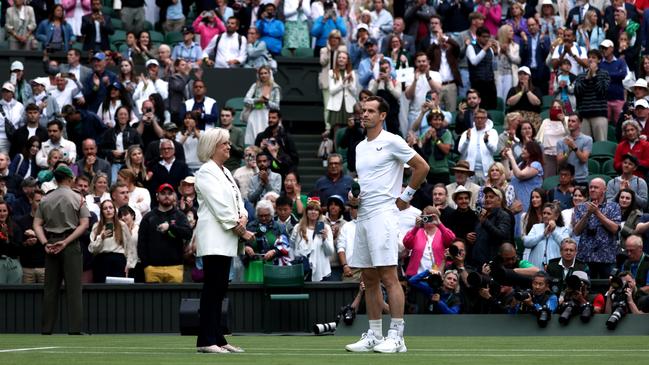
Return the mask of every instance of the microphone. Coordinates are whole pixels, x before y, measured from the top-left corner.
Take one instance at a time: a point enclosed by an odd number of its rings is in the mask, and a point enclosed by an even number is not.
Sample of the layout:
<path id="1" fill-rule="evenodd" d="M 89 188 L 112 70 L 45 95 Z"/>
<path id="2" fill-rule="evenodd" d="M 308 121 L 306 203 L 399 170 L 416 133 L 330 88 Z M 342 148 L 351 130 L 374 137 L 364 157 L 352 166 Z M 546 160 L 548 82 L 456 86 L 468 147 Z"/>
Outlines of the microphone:
<path id="1" fill-rule="evenodd" d="M 352 196 L 355 198 L 358 198 L 360 194 L 361 190 L 361 189 L 360 185 L 356 179 L 352 182 L 351 189 Z"/>

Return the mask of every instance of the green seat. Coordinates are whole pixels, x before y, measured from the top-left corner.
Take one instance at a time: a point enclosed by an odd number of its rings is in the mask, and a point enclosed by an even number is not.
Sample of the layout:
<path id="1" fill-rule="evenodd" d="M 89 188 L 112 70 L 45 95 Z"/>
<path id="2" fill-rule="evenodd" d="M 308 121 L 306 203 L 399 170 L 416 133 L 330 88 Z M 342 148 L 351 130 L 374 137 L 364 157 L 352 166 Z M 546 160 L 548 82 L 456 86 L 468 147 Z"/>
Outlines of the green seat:
<path id="1" fill-rule="evenodd" d="M 303 265 L 298 264 L 289 266 L 264 265 L 263 274 L 263 285 L 269 302 L 265 304 L 263 309 L 264 325 L 266 332 L 272 332 L 273 327 L 277 328 L 282 325 L 282 317 L 276 314 L 282 309 L 277 307 L 273 302 L 282 301 L 299 301 L 305 304 L 301 305 L 300 313 L 292 313 L 291 319 L 306 318 L 307 306 L 310 297 L 308 293 L 303 293 L 304 279 Z M 309 324 L 304 321 L 304 328 L 305 332 L 309 332 Z M 282 308 L 286 306 L 282 303 Z M 295 318 L 292 314 L 296 314 Z"/>
<path id="2" fill-rule="evenodd" d="M 554 100 L 554 96 L 552 95 L 544 95 L 542 98 L 542 109 L 546 110 L 550 108 L 551 105 Z"/>
<path id="3" fill-rule="evenodd" d="M 336 150 L 337 153 L 343 156 L 343 161 L 346 162 L 347 160 L 347 148 L 340 147 L 342 141 L 346 130 L 345 126 L 341 128 L 339 128 L 336 132 L 335 140 Z"/>
<path id="4" fill-rule="evenodd" d="M 101 10 L 104 15 L 109 15 L 107 16 L 112 17 L 114 12 L 112 6 L 102 6 L 102 10 Z"/>
<path id="5" fill-rule="evenodd" d="M 541 119 L 542 121 L 549 118 L 549 109 L 545 109 L 547 110 L 542 110 L 540 114 Z"/>
<path id="6" fill-rule="evenodd" d="M 614 165 L 614 161 L 612 160 L 607 160 L 602 164 L 600 169 L 600 173 L 611 177 L 615 177 L 619 175 L 619 173 L 615 170 Z"/>
<path id="7" fill-rule="evenodd" d="M 244 109 L 244 98 L 242 97 L 238 97 L 236 98 L 232 98 L 227 100 L 225 105 L 226 107 L 230 107 L 238 111 L 240 111 Z"/>
<path id="8" fill-rule="evenodd" d="M 109 40 L 112 45 L 118 46 L 126 42 L 126 32 L 123 30 L 115 30 L 114 34 L 109 36 Z"/>
<path id="9" fill-rule="evenodd" d="M 590 174 L 599 174 L 601 171 L 600 163 L 596 160 L 592 159 L 589 159 L 588 162 L 588 170 Z"/>
<path id="10" fill-rule="evenodd" d="M 609 124 L 608 128 L 608 132 L 607 139 L 608 141 L 616 143 L 618 142 L 616 136 L 616 127 L 612 125 Z"/>
<path id="11" fill-rule="evenodd" d="M 502 98 L 498 97 L 497 98 L 497 107 L 496 109 L 504 112 L 505 110 L 505 102 Z"/>
<path id="12" fill-rule="evenodd" d="M 165 43 L 171 47 L 175 46 L 175 45 L 184 41 L 184 37 L 182 32 L 170 32 L 165 35 Z"/>
<path id="13" fill-rule="evenodd" d="M 142 30 L 151 31 L 155 28 L 154 27 L 152 23 L 148 21 L 144 21 L 143 23 L 144 25 L 144 29 Z"/>
<path id="14" fill-rule="evenodd" d="M 120 30 L 123 29 L 123 23 L 121 19 L 116 18 L 112 18 L 111 21 L 112 24 L 114 29 L 116 30 Z"/>
<path id="15" fill-rule="evenodd" d="M 548 177 L 544 179 L 542 186 L 543 190 L 547 191 L 552 189 L 558 185 L 559 183 L 559 177 L 558 175 L 554 175 Z"/>
<path id="16" fill-rule="evenodd" d="M 494 124 L 494 126 L 497 125 L 504 126 L 505 114 L 503 111 L 497 110 L 493 110 L 493 109 L 487 111 L 490 117 L 490 118 Z"/>
<path id="17" fill-rule="evenodd" d="M 287 57 L 304 58 L 314 57 L 313 52 L 314 52 L 312 48 L 296 48 L 293 53 L 291 50 L 287 48 L 283 48 L 281 51 L 281 56 Z"/>
<path id="18" fill-rule="evenodd" d="M 617 147 L 617 143 L 608 141 L 598 141 L 593 143 L 592 152 L 591 150 L 590 158 L 603 162 L 609 159 L 614 159 L 615 151 Z"/>
<path id="19" fill-rule="evenodd" d="M 151 30 L 150 32 L 149 30 L 151 44 L 152 43 L 155 43 L 153 44 L 159 45 L 165 42 L 165 38 L 163 34 L 159 32 Z"/>
<path id="20" fill-rule="evenodd" d="M 587 180 L 590 184 L 590 181 L 596 178 L 601 178 L 607 183 L 613 178 L 609 176 L 601 174 L 591 174 L 587 176 Z"/>

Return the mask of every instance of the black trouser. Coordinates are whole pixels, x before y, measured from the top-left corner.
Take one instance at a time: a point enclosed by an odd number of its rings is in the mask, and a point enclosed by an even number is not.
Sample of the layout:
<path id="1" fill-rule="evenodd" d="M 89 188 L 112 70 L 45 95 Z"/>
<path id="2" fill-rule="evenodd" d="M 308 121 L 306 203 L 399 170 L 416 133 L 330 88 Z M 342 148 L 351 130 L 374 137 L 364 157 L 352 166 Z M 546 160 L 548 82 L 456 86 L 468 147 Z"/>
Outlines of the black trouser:
<path id="1" fill-rule="evenodd" d="M 497 92 L 494 80 L 489 80 L 487 81 L 471 79 L 471 86 L 479 92 L 481 100 L 480 107 L 484 109 L 489 110 L 496 109 L 497 105 Z"/>
<path id="2" fill-rule="evenodd" d="M 118 253 L 101 253 L 96 255 L 93 262 L 93 281 L 96 283 L 105 283 L 107 276 L 118 277 L 125 277 L 126 258 L 124 254 Z"/>
<path id="3" fill-rule="evenodd" d="M 220 346 L 225 346 L 227 342 L 223 335 L 221 324 L 221 315 L 222 303 L 228 287 L 229 275 L 232 257 L 217 255 L 202 256 L 204 277 L 203 287 L 201 295 L 199 312 L 200 316 L 200 331 L 197 341 L 197 347 L 202 347 L 215 345 Z"/>

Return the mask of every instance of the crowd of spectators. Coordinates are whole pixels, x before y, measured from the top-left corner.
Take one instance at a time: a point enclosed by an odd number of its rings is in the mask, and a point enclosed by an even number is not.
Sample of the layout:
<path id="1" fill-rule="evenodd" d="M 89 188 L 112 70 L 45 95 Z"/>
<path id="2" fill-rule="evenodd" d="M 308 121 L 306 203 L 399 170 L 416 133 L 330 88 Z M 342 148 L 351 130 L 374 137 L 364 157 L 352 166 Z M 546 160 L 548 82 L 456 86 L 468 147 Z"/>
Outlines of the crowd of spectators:
<path id="1" fill-rule="evenodd" d="M 232 281 L 248 280 L 260 264 L 303 265 L 310 281 L 360 281 L 360 272 L 347 264 L 353 252 L 357 207 L 347 203 L 355 172 L 355 147 L 363 138 L 362 103 L 369 95 L 381 96 L 390 106 L 384 129 L 401 136 L 430 163 L 430 174 L 410 207 L 399 214 L 403 281 L 411 303 L 423 292 L 432 313 L 489 313 L 554 311 L 562 305 L 564 281 L 576 271 L 586 287 L 592 278 L 607 279 L 618 270 L 628 277 L 636 312 L 649 310 L 641 298 L 648 290 L 649 217 L 646 175 L 649 171 L 649 87 L 649 1 L 533 1 L 327 0 L 165 1 L 125 0 L 119 1 L 2 1 L 2 35 L 11 50 L 44 50 L 44 75 L 26 81 L 24 63 L 11 59 L 8 79 L 1 83 L 0 176 L 3 199 L 0 205 L 0 283 L 43 282 L 44 252 L 36 242 L 31 222 L 41 197 L 57 187 L 52 171 L 64 163 L 76 174 L 75 187 L 91 211 L 91 225 L 84 242 L 83 282 L 104 282 L 107 276 L 131 276 L 138 282 L 182 282 L 200 278 L 201 259 L 195 256 L 195 227 L 198 207 L 192 174 L 202 166 L 197 156 L 198 141 L 206 130 L 219 127 L 230 131 L 231 157 L 225 164 L 240 187 L 255 237 L 233 264 Z M 274 80 L 278 56 L 296 57 L 306 51 L 321 62 L 318 84 L 324 105 L 321 156 L 326 164 L 312 191 L 302 190 L 297 145 L 281 119 L 282 88 Z M 202 77 L 205 68 L 254 68 L 258 77 L 243 96 L 243 110 L 223 106 L 226 100 L 215 100 Z M 67 63 L 59 63 L 47 55 L 64 51 Z M 82 64 L 82 52 L 92 54 L 90 64 Z M 595 311 L 608 308 L 596 297 Z M 513 294 L 530 287 L 530 297 Z M 153 26 L 168 36 L 160 41 Z M 146 71 L 136 76 L 136 65 Z"/>

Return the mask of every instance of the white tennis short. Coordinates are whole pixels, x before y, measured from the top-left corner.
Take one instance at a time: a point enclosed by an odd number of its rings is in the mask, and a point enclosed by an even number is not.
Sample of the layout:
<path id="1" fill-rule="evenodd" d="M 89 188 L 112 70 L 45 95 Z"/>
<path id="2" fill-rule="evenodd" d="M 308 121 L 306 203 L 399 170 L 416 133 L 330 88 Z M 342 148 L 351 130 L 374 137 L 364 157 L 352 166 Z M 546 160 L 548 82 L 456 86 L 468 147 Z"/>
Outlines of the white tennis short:
<path id="1" fill-rule="evenodd" d="M 395 266 L 398 262 L 398 209 L 393 209 L 376 212 L 370 217 L 357 221 L 353 255 L 349 263 L 350 266 L 356 268 L 368 268 L 382 266 Z"/>

